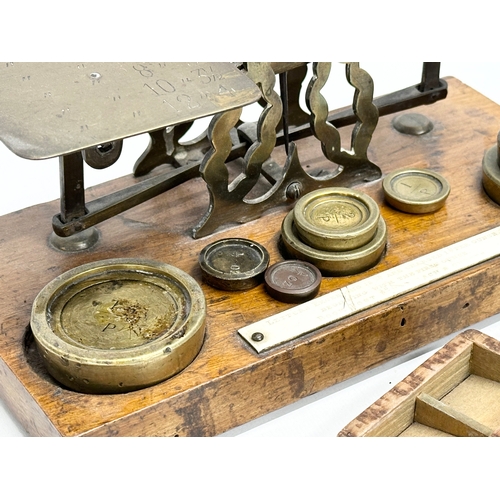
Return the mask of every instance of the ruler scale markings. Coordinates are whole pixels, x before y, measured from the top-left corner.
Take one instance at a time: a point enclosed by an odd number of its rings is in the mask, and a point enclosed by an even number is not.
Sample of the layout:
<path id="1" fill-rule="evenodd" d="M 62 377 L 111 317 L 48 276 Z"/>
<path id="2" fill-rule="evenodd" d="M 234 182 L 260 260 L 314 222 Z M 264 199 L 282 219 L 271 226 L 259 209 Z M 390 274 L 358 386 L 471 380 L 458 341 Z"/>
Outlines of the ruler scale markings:
<path id="1" fill-rule="evenodd" d="M 318 329 L 396 297 L 414 290 L 500 255 L 500 226 L 435 251 L 341 288 L 309 301 L 239 329 L 237 333 L 259 353 Z M 251 336 L 257 332 L 263 334 L 262 341 L 254 341 Z"/>

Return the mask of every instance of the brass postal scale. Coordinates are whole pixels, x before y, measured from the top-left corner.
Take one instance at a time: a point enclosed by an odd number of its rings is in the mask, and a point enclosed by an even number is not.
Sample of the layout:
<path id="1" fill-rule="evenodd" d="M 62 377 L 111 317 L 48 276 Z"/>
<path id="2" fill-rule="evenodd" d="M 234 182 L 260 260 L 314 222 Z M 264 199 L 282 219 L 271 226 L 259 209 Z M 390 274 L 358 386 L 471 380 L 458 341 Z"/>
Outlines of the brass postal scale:
<path id="1" fill-rule="evenodd" d="M 60 199 L 1 216 L 1 266 L 0 397 L 30 436 L 215 436 L 415 350 L 499 312 L 496 296 L 500 271 L 500 108 L 454 78 L 440 78 L 440 63 L 423 63 L 420 83 L 377 98 L 372 77 L 359 63 L 345 63 L 345 78 L 352 89 L 352 104 L 332 112 L 322 90 L 331 78 L 332 63 L 248 63 L 6 63 L 2 64 L 0 139 L 13 153 L 27 160 L 60 159 Z M 130 175 L 86 189 L 83 165 L 100 170 L 115 164 L 131 137 L 147 135 L 149 144 L 130 168 Z M 183 139 L 202 118 L 208 125 L 196 138 Z M 245 121 L 243 111 L 250 106 L 259 109 L 257 120 Z"/>

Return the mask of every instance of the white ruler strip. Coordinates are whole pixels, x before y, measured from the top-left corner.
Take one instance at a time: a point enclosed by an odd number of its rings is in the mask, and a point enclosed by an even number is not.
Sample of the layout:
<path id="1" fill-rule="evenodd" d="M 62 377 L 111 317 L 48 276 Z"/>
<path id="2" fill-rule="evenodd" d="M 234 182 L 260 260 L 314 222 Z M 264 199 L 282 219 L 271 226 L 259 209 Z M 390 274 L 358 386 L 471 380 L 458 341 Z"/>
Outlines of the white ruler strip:
<path id="1" fill-rule="evenodd" d="M 500 226 L 423 256 L 319 297 L 239 329 L 238 333 L 259 353 L 335 322 L 354 314 L 463 270 L 500 255 Z"/>

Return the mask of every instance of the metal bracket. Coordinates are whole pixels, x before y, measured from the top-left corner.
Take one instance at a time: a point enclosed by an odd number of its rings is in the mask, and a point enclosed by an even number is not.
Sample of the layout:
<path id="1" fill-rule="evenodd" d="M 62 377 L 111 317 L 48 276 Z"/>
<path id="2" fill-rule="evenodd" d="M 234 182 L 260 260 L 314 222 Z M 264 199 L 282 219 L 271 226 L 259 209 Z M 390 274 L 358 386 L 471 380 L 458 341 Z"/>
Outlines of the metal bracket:
<path id="1" fill-rule="evenodd" d="M 151 144 L 135 165 L 134 174 L 138 176 L 149 172 L 158 165 L 170 163 L 177 167 L 171 171 L 140 182 L 94 201 L 85 204 L 83 172 L 78 165 L 80 152 L 61 157 L 61 178 L 61 212 L 53 217 L 53 229 L 57 235 L 65 237 L 75 234 L 154 197 L 185 181 L 201 175 L 200 168 L 207 149 L 210 145 L 206 135 L 181 148 L 177 142 L 189 125 L 183 124 L 150 132 Z M 440 63 L 423 63 L 422 81 L 416 85 L 373 99 L 373 104 L 378 110 L 378 115 L 382 116 L 418 106 L 433 103 L 447 96 L 447 83 L 439 78 Z M 260 205 L 266 211 L 271 203 L 277 202 L 281 203 L 292 200 L 298 195 L 299 183 L 290 181 L 291 171 L 295 171 L 294 148 L 290 148 L 287 165 L 278 168 L 268 157 L 262 162 L 261 174 L 272 184 L 280 184 L 268 193 L 265 204 Z M 314 128 L 308 123 L 304 123 L 304 115 L 296 103 L 300 90 L 300 85 L 305 75 L 305 63 L 297 63 L 289 68 L 272 62 L 273 69 L 278 73 L 287 68 L 288 74 L 288 92 L 293 100 L 289 101 L 289 120 L 288 137 L 291 142 L 314 134 Z M 240 158 L 244 158 L 253 143 L 245 139 L 245 134 L 236 132 L 235 126 L 242 130 L 237 120 L 230 131 L 231 143 L 225 159 L 227 163 Z M 354 124 L 359 119 L 349 106 L 329 113 L 326 122 L 336 128 Z M 363 175 L 344 174 L 345 184 L 337 177 L 338 185 L 353 185 L 363 179 Z M 281 115 L 275 137 L 275 145 L 284 145 L 285 135 L 281 127 Z M 195 236 L 202 236 L 201 226 L 206 224 L 206 216 L 194 230 Z M 318 181 L 308 175 L 301 182 Z M 325 184 L 316 184 L 319 188 Z"/>
<path id="2" fill-rule="evenodd" d="M 213 119 L 208 132 L 212 147 L 203 160 L 200 170 L 210 192 L 210 205 L 206 214 L 192 232 L 195 238 L 208 235 L 224 224 L 249 221 L 259 217 L 270 208 L 291 201 L 311 190 L 329 186 L 346 186 L 355 184 L 357 180 L 374 180 L 380 178 L 381 170 L 368 160 L 367 153 L 369 143 L 378 120 L 378 110 L 373 104 L 373 82 L 368 73 L 360 68 L 358 63 L 346 63 L 346 74 L 348 82 L 354 87 L 353 112 L 357 122 L 352 134 L 351 151 L 341 148 L 339 131 L 327 121 L 328 105 L 321 93 L 330 73 L 331 63 L 314 63 L 313 76 L 307 90 L 306 100 L 311 114 L 311 131 L 321 143 L 324 155 L 334 166 L 333 172 L 320 178 L 315 178 L 307 174 L 300 165 L 295 144 L 289 149 L 285 166 L 280 177 L 265 194 L 252 198 L 250 193 L 261 176 L 264 162 L 268 160 L 276 144 L 276 128 L 282 114 L 282 101 L 274 91 L 275 74 L 270 63 L 248 63 L 248 74 L 262 90 L 263 97 L 267 103 L 257 124 L 257 140 L 252 144 L 244 158 L 244 171 L 230 183 L 228 170 L 225 161 L 230 149 L 229 132 L 235 125 L 242 110 L 235 110 L 220 114 Z M 283 121 L 285 128 L 287 122 L 285 114 Z"/>

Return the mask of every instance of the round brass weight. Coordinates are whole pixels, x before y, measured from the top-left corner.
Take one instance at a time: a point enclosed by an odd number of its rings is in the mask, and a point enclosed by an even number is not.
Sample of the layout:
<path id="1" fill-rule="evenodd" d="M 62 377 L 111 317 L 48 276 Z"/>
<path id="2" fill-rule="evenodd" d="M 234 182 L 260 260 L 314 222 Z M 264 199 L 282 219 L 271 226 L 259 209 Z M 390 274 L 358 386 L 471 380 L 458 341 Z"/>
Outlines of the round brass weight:
<path id="1" fill-rule="evenodd" d="M 482 180 L 485 191 L 492 200 L 499 204 L 500 204 L 500 134 L 499 132 L 496 146 L 489 148 L 484 155 L 482 165 L 483 176 Z"/>
<path id="2" fill-rule="evenodd" d="M 270 257 L 265 247 L 254 241 L 242 238 L 226 238 L 211 243 L 202 249 L 199 256 L 199 264 L 201 268 L 203 280 L 211 286 L 222 290 L 235 291 L 248 290 L 257 286 L 263 281 L 265 272 L 268 266 Z"/>
<path id="3" fill-rule="evenodd" d="M 181 270 L 167 264 L 141 259 L 111 259 L 86 264 L 65 272 L 45 286 L 37 296 L 32 307 L 31 326 L 37 347 L 50 374 L 64 386 L 85 393 L 121 393 L 146 387 L 160 382 L 181 371 L 195 358 L 202 346 L 205 332 L 206 306 L 202 290 L 193 278 Z"/>
<path id="4" fill-rule="evenodd" d="M 294 222 L 294 214 L 292 210 L 283 220 L 281 230 L 281 240 L 287 257 L 305 261 L 312 263 L 326 275 L 333 276 L 344 276 L 359 273 L 368 269 L 375 265 L 381 257 L 385 248 L 387 241 L 387 230 L 385 222 L 382 217 L 379 217 L 377 231 L 371 241 L 364 245 L 354 250 L 336 252 L 319 250 L 310 246 L 301 240 Z"/>
<path id="5" fill-rule="evenodd" d="M 439 174 L 430 170 L 413 168 L 414 169 L 402 169 L 391 173 L 385 177 L 382 183 L 386 201 L 393 207 L 403 212 L 415 214 L 422 214 L 434 212 L 443 207 L 450 193 L 450 186 L 447 180 Z"/>
<path id="6" fill-rule="evenodd" d="M 327 251 L 344 251 L 356 249 L 368 243 L 373 237 L 377 230 L 380 213 L 379 208 L 375 201 L 364 193 L 350 189 L 337 187 L 319 189 L 311 192 L 299 199 L 293 210 L 295 227 L 303 241 L 314 248 Z"/>

